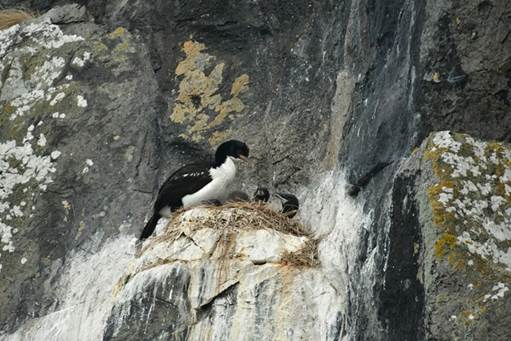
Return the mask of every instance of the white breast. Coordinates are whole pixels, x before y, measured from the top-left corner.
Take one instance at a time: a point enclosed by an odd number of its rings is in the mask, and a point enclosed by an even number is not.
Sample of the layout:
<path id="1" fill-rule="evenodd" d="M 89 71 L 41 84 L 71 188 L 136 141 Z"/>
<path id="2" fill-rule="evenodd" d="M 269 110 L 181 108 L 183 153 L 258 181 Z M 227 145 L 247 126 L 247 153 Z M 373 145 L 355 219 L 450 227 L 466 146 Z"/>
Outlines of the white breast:
<path id="1" fill-rule="evenodd" d="M 229 156 L 222 165 L 216 168 L 210 169 L 210 174 L 212 181 L 200 190 L 192 194 L 187 195 L 182 198 L 184 208 L 186 208 L 197 205 L 210 200 L 216 199 L 221 200 L 225 198 L 227 194 L 227 186 L 234 180 L 236 173 L 236 165 Z"/>

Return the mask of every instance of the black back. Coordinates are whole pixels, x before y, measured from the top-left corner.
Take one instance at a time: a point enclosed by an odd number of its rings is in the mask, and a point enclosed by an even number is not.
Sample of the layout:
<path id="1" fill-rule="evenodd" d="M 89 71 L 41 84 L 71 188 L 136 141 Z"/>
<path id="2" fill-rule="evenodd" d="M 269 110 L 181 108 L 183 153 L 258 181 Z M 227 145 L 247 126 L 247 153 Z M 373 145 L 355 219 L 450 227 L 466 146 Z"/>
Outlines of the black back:
<path id="1" fill-rule="evenodd" d="M 168 177 L 168 178 L 160 188 L 157 199 L 154 206 L 154 210 L 157 212 L 166 206 L 170 206 L 172 211 L 182 207 L 182 197 L 196 192 L 213 180 L 210 175 L 209 170 L 212 166 L 211 162 L 200 162 L 183 166 Z"/>

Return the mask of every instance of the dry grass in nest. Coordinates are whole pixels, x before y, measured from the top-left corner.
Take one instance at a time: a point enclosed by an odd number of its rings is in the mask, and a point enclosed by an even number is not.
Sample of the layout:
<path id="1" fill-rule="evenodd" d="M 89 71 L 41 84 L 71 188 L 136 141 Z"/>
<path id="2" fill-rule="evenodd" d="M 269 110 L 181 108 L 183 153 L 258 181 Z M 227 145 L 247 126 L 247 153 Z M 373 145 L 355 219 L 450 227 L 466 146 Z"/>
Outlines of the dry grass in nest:
<path id="1" fill-rule="evenodd" d="M 277 212 L 268 205 L 255 202 L 229 202 L 221 206 L 207 206 L 208 208 L 213 214 L 205 219 L 199 219 L 199 222 L 203 224 L 203 227 L 216 229 L 249 230 L 270 228 L 276 231 L 297 236 L 309 236 L 308 232 L 302 224 L 297 220 L 290 219 L 282 213 Z M 221 212 L 229 209 L 229 214 L 227 215 L 213 213 L 217 211 Z"/>
<path id="2" fill-rule="evenodd" d="M 189 219 L 186 224 L 190 231 L 208 228 L 219 230 L 226 233 L 231 233 L 242 230 L 248 230 L 269 229 L 284 233 L 302 237 L 302 236 L 310 238 L 310 234 L 302 224 L 297 220 L 291 219 L 281 213 L 276 211 L 266 204 L 253 202 L 229 202 L 219 206 L 199 206 L 203 208 L 207 208 L 210 214 L 193 219 Z M 167 227 L 166 232 L 154 238 L 142 248 L 142 253 L 153 245 L 160 242 L 170 240 L 176 240 L 184 232 L 181 226 L 182 220 L 182 215 L 186 210 L 182 209 L 173 213 L 173 216 Z M 309 257 L 304 255 L 305 258 Z"/>
<path id="3" fill-rule="evenodd" d="M 22 22 L 34 18 L 33 14 L 27 11 L 19 9 L 9 9 L 5 10 L 0 10 L 0 30 L 6 29 L 17 24 Z"/>
<path id="4" fill-rule="evenodd" d="M 320 265 L 320 262 L 318 256 L 318 247 L 319 241 L 312 239 L 305 242 L 305 246 L 297 252 L 287 252 L 283 254 L 281 259 L 283 263 L 287 263 L 292 264 L 296 266 L 310 267 L 314 267 Z"/>

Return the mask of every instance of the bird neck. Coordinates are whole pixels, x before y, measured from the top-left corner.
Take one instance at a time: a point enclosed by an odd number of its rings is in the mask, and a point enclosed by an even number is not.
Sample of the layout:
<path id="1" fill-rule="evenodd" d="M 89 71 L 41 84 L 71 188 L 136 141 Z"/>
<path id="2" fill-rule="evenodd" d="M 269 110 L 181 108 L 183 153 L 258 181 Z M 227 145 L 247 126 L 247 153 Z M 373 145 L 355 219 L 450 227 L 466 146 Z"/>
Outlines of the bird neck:
<path id="1" fill-rule="evenodd" d="M 216 152 L 214 163 L 213 161 L 213 166 L 216 168 L 221 166 L 221 165 L 225 163 L 225 162 L 228 158 L 225 154 L 217 153 Z"/>
<path id="2" fill-rule="evenodd" d="M 236 167 L 235 163 L 231 158 L 227 157 L 221 165 L 215 166 L 210 170 L 210 174 L 214 180 L 218 179 L 222 179 L 222 181 L 229 182 L 233 180 L 236 174 Z"/>

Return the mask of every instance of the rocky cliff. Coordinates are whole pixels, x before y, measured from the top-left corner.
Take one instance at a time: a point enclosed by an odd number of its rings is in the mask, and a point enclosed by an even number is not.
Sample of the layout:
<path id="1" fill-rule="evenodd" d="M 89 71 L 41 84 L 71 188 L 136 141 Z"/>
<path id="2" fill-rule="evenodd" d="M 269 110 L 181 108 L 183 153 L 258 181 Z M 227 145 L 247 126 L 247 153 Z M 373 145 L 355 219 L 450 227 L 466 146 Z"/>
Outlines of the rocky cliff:
<path id="1" fill-rule="evenodd" d="M 511 277 L 511 127 L 509 87 L 511 83 L 511 5 L 504 1 L 207 1 L 169 2 L 83 0 L 79 5 L 64 1 L 0 0 L 0 7 L 24 6 L 38 12 L 36 18 L 0 31 L 0 338 L 8 340 L 242 340 L 434 340 L 507 340 L 511 334 L 509 313 Z M 308 229 L 305 235 L 281 232 L 270 226 L 232 231 L 210 229 L 199 217 L 232 213 L 189 211 L 195 217 L 193 229 L 186 218 L 166 228 L 173 238 L 154 237 L 142 247 L 134 245 L 159 186 L 172 169 L 211 152 L 220 141 L 230 138 L 242 139 L 251 147 L 252 164 L 242 169 L 235 187 L 251 193 L 257 185 L 297 193 L 302 203 L 299 220 Z M 297 264 L 286 259 L 312 243 L 317 251 L 314 264 Z"/>

